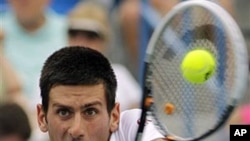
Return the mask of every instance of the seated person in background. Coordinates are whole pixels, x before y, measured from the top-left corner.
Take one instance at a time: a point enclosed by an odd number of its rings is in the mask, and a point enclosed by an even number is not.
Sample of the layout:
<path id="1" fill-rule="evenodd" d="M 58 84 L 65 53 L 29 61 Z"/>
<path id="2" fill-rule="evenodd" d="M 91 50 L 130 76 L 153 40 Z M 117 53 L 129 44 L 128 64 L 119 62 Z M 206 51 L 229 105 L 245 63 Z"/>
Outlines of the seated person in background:
<path id="1" fill-rule="evenodd" d="M 142 69 L 138 67 L 142 63 L 145 51 L 143 44 L 143 42 L 148 42 L 149 38 L 151 35 L 155 27 L 149 27 L 146 29 L 141 29 L 146 25 L 150 23 L 143 20 L 142 13 L 144 7 L 140 4 L 143 3 L 147 3 L 147 5 L 151 6 L 160 16 L 164 16 L 166 14 L 177 4 L 183 1 L 184 0 L 144 0 L 146 1 L 140 0 L 122 0 L 119 6 L 117 7 L 115 20 L 117 20 L 117 25 L 118 25 L 120 30 L 121 30 L 122 41 L 124 45 L 125 50 L 126 50 L 130 60 L 130 64 L 128 64 L 132 70 L 138 78 L 140 82 L 139 78 L 141 74 Z M 232 0 L 211 0 L 209 1 L 214 1 L 219 4 L 227 10 L 230 14 L 234 15 L 233 5 Z M 144 38 L 148 37 L 148 39 L 143 39 L 142 41 L 142 36 L 146 36 Z M 147 32 L 144 31 L 147 30 Z"/>
<path id="2" fill-rule="evenodd" d="M 7 0 L 8 4 L 11 7 L 5 13 L 1 14 L 0 27 L 3 27 L 4 36 L 3 43 L 3 53 L 6 58 L 10 64 L 16 72 L 19 78 L 22 85 L 22 92 L 24 96 L 28 99 L 27 103 L 29 108 L 34 107 L 37 102 L 40 101 L 40 97 L 35 97 L 38 90 L 38 79 L 40 75 L 40 71 L 42 67 L 44 60 L 54 51 L 66 44 L 66 18 L 56 14 L 52 11 L 48 9 L 48 7 L 50 0 Z M 29 109 L 30 112 L 34 112 L 36 109 Z"/>
<path id="3" fill-rule="evenodd" d="M 1 54 L 1 50 L 0 53 L 0 104 L 3 103 L 16 103 L 23 107 L 23 108 L 27 108 L 27 103 L 26 105 L 27 100 L 24 96 L 21 90 L 22 90 L 22 86 L 19 80 L 17 75 L 13 69 L 8 62 L 8 60 Z"/>
<path id="4" fill-rule="evenodd" d="M 9 62 L 6 58 L 3 53 L 3 44 L 4 34 L 1 28 L 0 30 L 0 104 L 5 103 L 16 103 L 20 105 L 24 108 L 26 109 L 27 107 L 27 101 L 22 92 L 22 85 L 20 80 L 17 74 Z"/>
<path id="5" fill-rule="evenodd" d="M 138 121 L 140 117 L 140 109 L 125 110 L 120 116 L 119 103 L 115 102 L 117 83 L 115 74 L 107 58 L 97 51 L 92 49 L 81 46 L 70 46 L 61 49 L 52 54 L 45 62 L 42 71 L 40 81 L 40 91 L 42 100 L 42 104 L 37 104 L 37 116 L 40 129 L 44 132 L 48 132 L 51 141 L 122 141 L 134 141 L 138 125 Z M 157 131 L 150 120 L 145 124 L 145 129 L 142 138 L 143 141 L 162 140 L 163 136 Z"/>
<path id="6" fill-rule="evenodd" d="M 15 104 L 0 104 L 0 141 L 28 141 L 31 135 L 31 126 L 29 122 L 28 118 L 25 112 L 19 105 Z"/>
<path id="7" fill-rule="evenodd" d="M 68 21 L 68 41 L 69 45 L 81 45 L 89 47 L 98 51 L 102 53 L 109 58 L 108 53 L 110 49 L 110 43 L 112 39 L 111 34 L 111 29 L 109 21 L 108 12 L 101 3 L 96 3 L 91 1 L 87 1 L 78 4 L 69 14 Z M 137 82 L 130 72 L 129 72 L 127 68 L 120 64 L 112 63 L 112 67 L 117 77 L 118 84 L 117 95 L 117 100 L 120 104 L 121 111 L 128 109 L 134 108 L 138 108 L 140 104 L 141 96 L 140 88 Z"/>

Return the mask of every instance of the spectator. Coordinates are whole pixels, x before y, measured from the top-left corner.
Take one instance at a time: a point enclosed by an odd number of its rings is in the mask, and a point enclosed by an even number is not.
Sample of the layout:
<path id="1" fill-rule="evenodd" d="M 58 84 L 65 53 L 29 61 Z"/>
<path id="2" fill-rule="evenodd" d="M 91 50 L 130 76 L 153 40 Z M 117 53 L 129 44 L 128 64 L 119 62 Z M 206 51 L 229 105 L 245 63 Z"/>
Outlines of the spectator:
<path id="1" fill-rule="evenodd" d="M 5 37 L 3 41 L 3 53 L 6 58 L 17 74 L 20 79 L 21 84 L 23 88 L 22 91 L 23 94 L 27 100 L 28 108 L 28 113 L 33 128 L 35 132 L 33 132 L 32 135 L 36 139 L 41 133 L 37 127 L 36 121 L 35 106 L 40 100 L 38 93 L 39 89 L 38 85 L 40 73 L 43 63 L 48 56 L 53 52 L 58 49 L 67 44 L 67 38 L 66 27 L 67 23 L 65 17 L 58 15 L 53 11 L 47 8 L 51 0 L 7 0 L 9 7 L 10 5 L 9 11 L 7 11 L 1 15 L 1 19 L 5 22 L 1 22 L 0 25 L 3 29 Z M 36 132 L 36 128 L 40 132 Z"/>
<path id="2" fill-rule="evenodd" d="M 40 73 L 41 68 L 45 58 L 49 55 L 55 50 L 66 44 L 66 22 L 65 18 L 57 15 L 51 11 L 47 9 L 48 3 L 49 5 L 49 0 L 7 0 L 10 7 L 10 11 L 8 11 L 1 17 L 4 22 L 1 22 L 0 25 L 3 29 L 5 35 L 3 48 L 3 52 L 10 64 L 14 69 L 17 73 L 20 79 L 21 83 L 23 87 L 23 93 L 28 100 L 30 101 L 31 107 L 35 107 L 35 103 L 39 101 L 40 97 L 37 97 L 38 87 L 38 80 Z"/>
<path id="3" fill-rule="evenodd" d="M 0 104 L 0 141 L 28 141 L 29 137 L 30 138 L 32 130 L 30 124 L 28 117 L 25 112 L 19 105 L 15 104 Z"/>
<path id="4" fill-rule="evenodd" d="M 68 19 L 69 19 L 68 38 L 69 45 L 77 45 L 86 46 L 97 50 L 102 53 L 109 58 L 110 43 L 113 38 L 111 37 L 112 29 L 109 22 L 108 15 L 108 11 L 103 6 L 98 3 L 95 3 L 90 1 L 88 2 L 79 3 L 70 13 Z M 127 69 L 127 68 L 120 64 L 112 63 L 113 68 L 117 77 L 118 82 L 117 97 L 117 101 L 120 102 L 120 107 L 122 111 L 128 109 L 139 107 L 141 96 L 140 89 L 138 83 Z"/>
<path id="5" fill-rule="evenodd" d="M 121 36 L 122 40 L 121 41 L 124 45 L 125 50 L 127 55 L 129 56 L 128 59 L 128 64 L 129 68 L 132 72 L 138 81 L 142 81 L 140 80 L 142 68 L 142 61 L 144 60 L 145 48 L 147 47 L 148 41 L 155 27 L 149 24 L 149 22 L 144 18 L 142 13 L 144 9 L 143 8 L 142 3 L 143 3 L 152 8 L 161 16 L 167 14 L 169 10 L 171 10 L 174 6 L 180 2 L 185 1 L 183 0 L 148 0 L 144 1 L 136 0 L 125 0 L 120 3 L 120 4 L 115 12 L 116 12 L 117 23 L 119 26 Z M 232 0 L 212 0 L 210 1 L 215 1 L 222 5 L 230 14 L 233 14 L 233 11 Z M 152 21 L 157 23 L 160 21 Z"/>
<path id="6" fill-rule="evenodd" d="M 107 58 L 102 54 L 96 50 L 80 46 L 75 46 L 73 47 L 66 47 L 55 52 L 48 58 L 44 64 L 40 80 L 40 84 L 42 103 L 37 105 L 37 116 L 40 129 L 44 132 L 48 132 L 51 140 L 56 141 L 70 140 L 74 141 L 134 141 L 138 127 L 138 121 L 140 117 L 140 110 L 136 109 L 124 111 L 120 117 L 119 103 L 115 102 L 117 83 L 115 74 Z M 164 138 L 156 129 L 151 120 L 149 120 L 145 127 L 144 133 L 141 140 L 151 141 L 155 139 Z"/>
<path id="7" fill-rule="evenodd" d="M 24 96 L 22 92 L 22 86 L 18 76 L 15 71 L 12 67 L 8 61 L 5 57 L 2 50 L 3 48 L 3 41 L 4 35 L 1 29 L 0 30 L 0 71 L 0 104 L 5 103 L 16 103 L 23 107 L 23 108 L 27 109 L 27 104 L 26 106 L 27 101 Z"/>

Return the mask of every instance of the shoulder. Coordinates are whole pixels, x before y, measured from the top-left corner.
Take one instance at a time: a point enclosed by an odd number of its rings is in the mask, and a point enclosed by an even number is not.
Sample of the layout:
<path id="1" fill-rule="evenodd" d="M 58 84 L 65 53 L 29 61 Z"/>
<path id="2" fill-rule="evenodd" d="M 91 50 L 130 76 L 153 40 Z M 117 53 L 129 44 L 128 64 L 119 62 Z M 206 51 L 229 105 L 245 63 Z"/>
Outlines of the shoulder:
<path id="1" fill-rule="evenodd" d="M 117 131 L 112 135 L 113 140 L 111 141 L 130 141 L 135 140 L 136 135 L 137 131 L 140 122 L 139 118 L 140 120 L 141 109 L 130 109 L 132 110 L 127 110 L 122 112 L 121 114 L 119 127 Z M 149 141 L 163 137 L 154 126 L 152 122 L 148 117 L 145 129 L 145 131 L 143 134 L 142 140 L 145 141 Z"/>
<path id="2" fill-rule="evenodd" d="M 120 121 L 118 130 L 113 133 L 111 137 L 110 141 L 130 141 L 135 140 L 135 138 L 138 126 L 137 121 L 139 119 L 141 110 L 139 109 L 133 109 L 131 110 L 127 110 L 122 112 L 120 117 Z"/>
<path id="3" fill-rule="evenodd" d="M 120 122 L 120 127 L 121 127 L 123 131 L 130 131 L 126 133 L 130 134 L 126 136 L 128 136 L 132 134 L 136 135 L 135 134 L 137 131 L 137 127 L 138 129 L 139 122 L 141 111 L 141 109 L 132 109 L 130 110 L 125 110 L 125 111 L 121 113 Z"/>
<path id="4" fill-rule="evenodd" d="M 141 109 L 133 109 L 129 110 L 126 110 L 121 113 L 121 118 L 124 119 L 131 119 L 135 120 L 139 118 L 141 113 Z"/>

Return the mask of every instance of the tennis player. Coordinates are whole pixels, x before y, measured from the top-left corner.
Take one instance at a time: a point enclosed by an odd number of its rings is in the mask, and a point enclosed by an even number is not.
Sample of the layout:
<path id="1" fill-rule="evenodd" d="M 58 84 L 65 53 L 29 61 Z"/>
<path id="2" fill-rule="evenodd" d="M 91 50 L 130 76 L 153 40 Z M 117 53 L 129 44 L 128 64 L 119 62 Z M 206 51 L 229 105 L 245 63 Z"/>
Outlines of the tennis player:
<path id="1" fill-rule="evenodd" d="M 40 91 L 42 99 L 42 103 L 37 105 L 37 114 L 40 130 L 44 132 L 48 132 L 51 141 L 134 141 L 138 126 L 140 114 L 141 110 L 137 109 L 130 110 L 120 113 L 119 104 L 115 102 L 117 84 L 116 77 L 107 58 L 97 51 L 84 47 L 67 47 L 54 52 L 46 61 L 41 72 L 40 83 Z M 154 128 L 152 121 L 148 118 L 143 136 L 143 141 L 159 141 L 164 140 L 162 135 Z"/>

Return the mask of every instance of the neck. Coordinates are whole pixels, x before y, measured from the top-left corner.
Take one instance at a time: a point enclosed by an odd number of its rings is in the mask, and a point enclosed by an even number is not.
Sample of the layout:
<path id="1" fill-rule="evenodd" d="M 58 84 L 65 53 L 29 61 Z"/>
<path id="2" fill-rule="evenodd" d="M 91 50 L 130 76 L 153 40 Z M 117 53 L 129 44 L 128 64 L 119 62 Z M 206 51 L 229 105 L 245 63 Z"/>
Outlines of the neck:
<path id="1" fill-rule="evenodd" d="M 45 21 L 46 20 L 44 15 L 40 15 L 42 16 L 37 16 L 37 17 L 31 20 L 19 20 L 20 25 L 28 32 L 34 32 L 40 28 L 40 27 L 44 25 Z"/>

